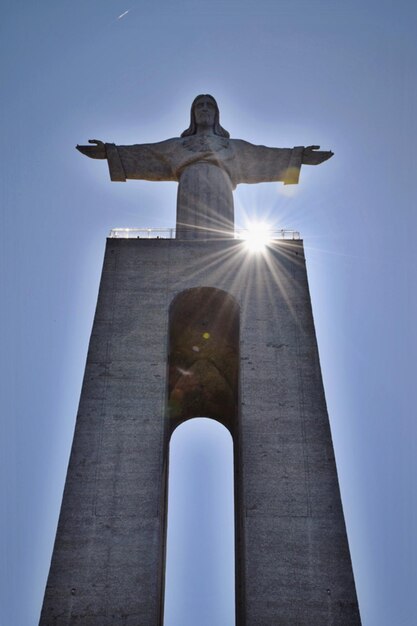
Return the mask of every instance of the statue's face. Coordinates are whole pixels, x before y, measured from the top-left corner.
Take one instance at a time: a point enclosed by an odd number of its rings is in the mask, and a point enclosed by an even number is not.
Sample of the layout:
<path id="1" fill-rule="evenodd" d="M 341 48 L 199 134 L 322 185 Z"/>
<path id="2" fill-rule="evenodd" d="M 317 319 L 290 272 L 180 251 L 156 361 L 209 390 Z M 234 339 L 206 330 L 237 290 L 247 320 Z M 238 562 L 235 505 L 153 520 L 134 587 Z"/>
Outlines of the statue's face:
<path id="1" fill-rule="evenodd" d="M 194 106 L 194 110 L 195 120 L 197 125 L 203 127 L 214 127 L 215 120 L 216 108 L 214 103 L 211 98 L 205 97 L 200 97 L 196 102 Z"/>

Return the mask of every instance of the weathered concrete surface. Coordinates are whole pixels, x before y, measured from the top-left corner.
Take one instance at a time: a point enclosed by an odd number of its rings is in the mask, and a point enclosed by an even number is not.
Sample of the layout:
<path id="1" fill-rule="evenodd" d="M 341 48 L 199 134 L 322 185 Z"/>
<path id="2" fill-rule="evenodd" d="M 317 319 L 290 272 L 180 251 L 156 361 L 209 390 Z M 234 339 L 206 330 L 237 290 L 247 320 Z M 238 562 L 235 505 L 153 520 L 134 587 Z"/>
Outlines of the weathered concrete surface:
<path id="1" fill-rule="evenodd" d="M 237 626 L 358 626 L 360 622 L 315 339 L 302 242 L 281 241 L 264 256 L 250 255 L 239 241 L 120 240 L 110 239 L 108 243 L 56 542 L 40 625 L 160 626 L 164 540 L 166 454 L 169 431 L 166 414 L 166 390 L 169 305 L 177 294 L 192 287 L 216 287 L 229 293 L 240 303 L 240 417 L 234 433 L 235 444 L 237 495 Z"/>

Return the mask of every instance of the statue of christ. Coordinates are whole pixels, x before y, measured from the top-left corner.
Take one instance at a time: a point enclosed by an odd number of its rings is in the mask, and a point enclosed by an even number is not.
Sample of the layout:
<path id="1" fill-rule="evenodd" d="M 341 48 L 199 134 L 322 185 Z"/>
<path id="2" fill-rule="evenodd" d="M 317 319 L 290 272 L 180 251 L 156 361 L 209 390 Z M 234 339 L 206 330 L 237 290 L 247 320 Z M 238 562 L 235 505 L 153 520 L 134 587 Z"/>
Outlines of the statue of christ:
<path id="1" fill-rule="evenodd" d="M 124 182 L 128 179 L 138 179 L 154 181 L 178 181 L 176 232 L 177 239 L 201 239 L 232 237 L 234 228 L 234 208 L 232 192 L 239 183 L 254 183 L 280 181 L 286 184 L 298 184 L 301 165 L 317 165 L 328 159 L 334 154 L 330 151 L 319 151 L 319 146 L 284 148 L 273 148 L 254 144 L 238 139 L 230 139 L 230 134 L 220 125 L 218 105 L 211 95 L 198 95 L 192 103 L 190 126 L 180 136 L 156 143 L 121 146 L 96 140 L 89 140 L 90 146 L 76 146 L 80 152 L 94 159 L 107 159 L 111 180 Z"/>

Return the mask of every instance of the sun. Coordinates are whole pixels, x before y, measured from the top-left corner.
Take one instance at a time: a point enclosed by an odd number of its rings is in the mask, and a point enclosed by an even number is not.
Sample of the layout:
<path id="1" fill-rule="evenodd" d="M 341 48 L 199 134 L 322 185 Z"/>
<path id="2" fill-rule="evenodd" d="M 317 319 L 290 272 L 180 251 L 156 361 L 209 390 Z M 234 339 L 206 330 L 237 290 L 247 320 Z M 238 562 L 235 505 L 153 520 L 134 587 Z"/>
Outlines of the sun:
<path id="1" fill-rule="evenodd" d="M 265 250 L 266 246 L 271 239 L 271 228 L 266 223 L 262 222 L 253 222 L 248 224 L 247 230 L 242 234 L 242 238 L 245 242 L 246 247 L 252 252 L 261 252 Z"/>

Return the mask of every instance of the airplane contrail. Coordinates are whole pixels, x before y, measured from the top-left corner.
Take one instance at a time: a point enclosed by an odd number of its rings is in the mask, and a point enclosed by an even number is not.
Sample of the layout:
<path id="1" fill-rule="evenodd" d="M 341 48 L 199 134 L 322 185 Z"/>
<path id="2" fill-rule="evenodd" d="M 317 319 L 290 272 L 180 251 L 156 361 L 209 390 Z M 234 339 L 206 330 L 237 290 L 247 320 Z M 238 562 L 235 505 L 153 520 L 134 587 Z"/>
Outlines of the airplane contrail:
<path id="1" fill-rule="evenodd" d="M 129 13 L 129 10 L 127 10 L 121 14 L 117 17 L 117 19 L 121 19 L 122 18 Z"/>

